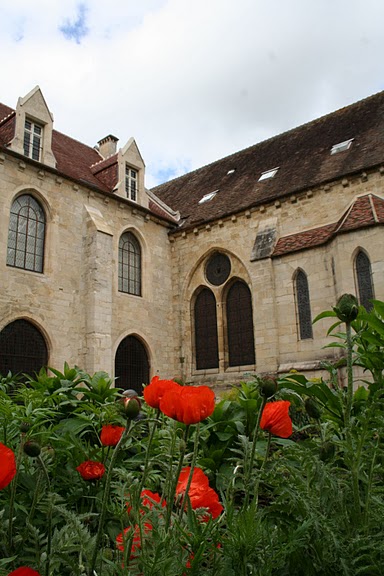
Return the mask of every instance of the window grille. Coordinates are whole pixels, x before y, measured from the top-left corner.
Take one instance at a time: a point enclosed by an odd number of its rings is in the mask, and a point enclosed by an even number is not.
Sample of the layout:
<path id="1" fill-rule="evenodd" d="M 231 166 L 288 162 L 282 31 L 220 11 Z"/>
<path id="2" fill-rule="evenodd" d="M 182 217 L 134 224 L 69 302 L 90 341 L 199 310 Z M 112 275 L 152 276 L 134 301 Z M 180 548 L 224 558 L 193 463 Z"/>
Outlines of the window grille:
<path id="1" fill-rule="evenodd" d="M 28 270 L 42 273 L 43 271 L 45 228 L 45 215 L 43 210 L 39 203 L 30 195 L 23 195 L 16 198 L 13 203 L 11 209 L 8 234 L 7 265 Z"/>
<path id="2" fill-rule="evenodd" d="M 357 290 L 360 304 L 369 312 L 372 308 L 372 300 L 374 297 L 371 268 L 370 260 L 364 252 L 360 250 L 357 255 L 355 261 L 355 265 L 357 284 Z"/>
<path id="3" fill-rule="evenodd" d="M 119 248 L 118 291 L 126 293 L 141 296 L 141 248 L 139 243 L 135 236 L 131 233 L 127 232 L 122 235 L 119 242 Z"/>
<path id="4" fill-rule="evenodd" d="M 0 333 L 0 375 L 5 376 L 10 372 L 13 374 L 27 374 L 32 376 L 40 371 L 41 367 L 46 367 L 48 362 L 48 352 L 44 337 L 38 329 L 28 321 L 23 319 L 19 319 L 14 321 L 6 326 Z"/>
<path id="5" fill-rule="evenodd" d="M 299 335 L 300 339 L 309 339 L 313 338 L 312 322 L 311 315 L 310 299 L 307 275 L 301 270 L 299 270 L 296 275 L 295 283 L 296 285 L 296 297 L 298 321 Z"/>
<path id="6" fill-rule="evenodd" d="M 132 335 L 126 337 L 120 344 L 117 350 L 115 360 L 115 367 L 116 387 L 121 388 L 125 390 L 132 389 L 141 394 L 143 389 L 143 384 L 148 384 L 150 369 L 148 357 L 145 347 L 139 339 Z"/>
<path id="7" fill-rule="evenodd" d="M 25 123 L 24 136 L 24 142 L 23 144 L 25 157 L 26 156 L 33 159 L 39 161 L 41 155 L 42 145 L 43 127 L 40 125 L 35 123 L 30 120 L 26 119 Z"/>
<path id="8" fill-rule="evenodd" d="M 133 201 L 137 201 L 138 172 L 127 165 L 126 164 L 125 185 L 125 189 L 127 197 L 128 198 Z"/>
<path id="9" fill-rule="evenodd" d="M 226 281 L 229 276 L 231 269 L 231 264 L 230 259 L 226 255 L 222 253 L 216 252 L 210 257 L 206 266 L 206 277 L 209 282 L 213 285 L 218 286 L 222 284 Z"/>
<path id="10" fill-rule="evenodd" d="M 251 293 L 248 287 L 244 282 L 236 281 L 230 288 L 227 295 L 226 304 L 227 326 L 228 354 L 229 366 L 238 366 L 255 364 L 255 353 L 254 332 Z"/>
<path id="11" fill-rule="evenodd" d="M 196 298 L 194 309 L 195 341 L 196 368 L 199 370 L 204 369 L 218 368 L 219 364 L 217 323 L 216 300 L 214 294 L 207 288 L 203 288 Z"/>

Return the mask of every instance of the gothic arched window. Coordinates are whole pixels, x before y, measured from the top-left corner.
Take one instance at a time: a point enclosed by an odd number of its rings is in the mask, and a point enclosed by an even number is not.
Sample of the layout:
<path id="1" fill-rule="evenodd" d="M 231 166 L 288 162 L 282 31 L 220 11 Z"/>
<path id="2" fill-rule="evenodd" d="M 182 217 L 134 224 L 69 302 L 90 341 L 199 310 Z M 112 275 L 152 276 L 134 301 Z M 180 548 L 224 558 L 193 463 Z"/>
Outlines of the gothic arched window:
<path id="1" fill-rule="evenodd" d="M 217 323 L 216 300 L 212 291 L 207 288 L 203 288 L 196 297 L 194 308 L 195 349 L 196 363 L 196 369 L 203 369 L 218 368 L 219 364 Z"/>
<path id="2" fill-rule="evenodd" d="M 227 295 L 226 302 L 227 332 L 228 350 L 229 366 L 235 366 L 250 365 L 255 363 L 255 352 L 254 333 L 251 292 L 246 284 L 241 281 L 236 281 L 230 288 Z"/>
<path id="3" fill-rule="evenodd" d="M 118 265 L 118 291 L 126 293 L 141 296 L 141 247 L 136 237 L 131 232 L 126 232 L 121 237 L 119 242 Z"/>
<path id="4" fill-rule="evenodd" d="M 23 319 L 18 319 L 7 325 L 0 333 L 0 374 L 5 377 L 9 371 L 13 374 L 21 374 L 25 373 L 32 376 L 40 371 L 41 368 L 47 366 L 48 358 L 48 352 L 45 340 L 39 329 L 27 320 Z"/>
<path id="5" fill-rule="evenodd" d="M 141 394 L 143 389 L 143 384 L 148 384 L 150 368 L 148 356 L 145 346 L 137 337 L 130 335 L 123 339 L 118 347 L 115 358 L 115 369 L 116 387 L 121 388 L 125 390 L 132 389 Z"/>
<path id="6" fill-rule="evenodd" d="M 372 308 L 372 300 L 374 297 L 372 278 L 371 266 L 369 258 L 361 249 L 357 254 L 355 260 L 355 270 L 356 274 L 357 290 L 359 302 L 369 312 Z"/>
<path id="7" fill-rule="evenodd" d="M 43 272 L 45 230 L 45 215 L 43 210 L 39 203 L 30 195 L 21 195 L 16 198 L 12 204 L 10 215 L 9 229 L 8 232 L 7 265 L 35 272 Z"/>
<path id="8" fill-rule="evenodd" d="M 298 324 L 298 330 L 300 339 L 309 339 L 313 338 L 311 311 L 309 291 L 307 276 L 302 270 L 298 270 L 295 279 L 295 288 Z"/>

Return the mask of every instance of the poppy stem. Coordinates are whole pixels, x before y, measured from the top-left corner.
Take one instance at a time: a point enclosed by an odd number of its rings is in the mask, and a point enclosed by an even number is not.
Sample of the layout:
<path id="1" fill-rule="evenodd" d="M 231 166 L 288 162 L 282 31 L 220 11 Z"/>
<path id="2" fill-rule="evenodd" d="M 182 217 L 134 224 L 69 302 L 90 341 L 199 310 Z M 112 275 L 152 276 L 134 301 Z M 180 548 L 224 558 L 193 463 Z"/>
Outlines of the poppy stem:
<path id="1" fill-rule="evenodd" d="M 245 496 L 243 506 L 243 511 L 248 507 L 250 495 L 250 489 L 252 473 L 255 458 L 256 448 L 257 441 L 260 423 L 261 418 L 265 405 L 267 401 L 267 397 L 263 397 L 262 401 L 257 418 L 253 434 L 253 439 L 251 452 L 249 460 L 248 467 L 245 471 L 246 474 L 245 479 Z"/>
<path id="2" fill-rule="evenodd" d="M 166 531 L 168 531 L 170 523 L 171 516 L 173 504 L 175 497 L 178 479 L 179 478 L 183 463 L 189 431 L 190 425 L 186 425 L 184 433 L 184 437 L 180 447 L 180 455 L 174 479 L 171 485 L 171 490 L 169 496 L 167 500 L 167 512 L 165 526 Z"/>
<path id="3" fill-rule="evenodd" d="M 9 509 L 8 539 L 9 552 L 10 554 L 13 547 L 13 517 L 15 497 L 20 465 L 22 457 L 24 441 L 24 434 L 22 434 L 22 438 L 19 447 L 17 455 L 16 464 L 16 473 L 11 485 L 11 489 Z"/>
<path id="4" fill-rule="evenodd" d="M 190 469 L 190 471 L 186 487 L 181 503 L 180 516 L 180 521 L 184 511 L 185 501 L 189 494 L 189 490 L 191 485 L 193 474 L 196 462 L 198 450 L 199 441 L 200 425 L 198 421 L 195 433 L 194 448 Z"/>
<path id="5" fill-rule="evenodd" d="M 98 554 L 102 538 L 108 500 L 114 464 L 120 447 L 127 437 L 131 424 L 131 420 L 128 420 L 124 431 L 120 438 L 119 442 L 116 445 L 111 458 L 105 483 L 98 528 L 96 536 L 94 549 L 89 572 L 89 576 L 93 576 L 95 569 Z"/>
<path id="6" fill-rule="evenodd" d="M 146 475 L 148 470 L 151 448 L 158 422 L 159 422 L 160 409 L 158 407 L 155 419 L 151 428 L 150 436 L 149 436 L 144 464 L 144 468 L 141 477 L 138 490 L 138 497 L 140 500 L 140 495 L 143 488 L 144 483 L 146 479 Z"/>
<path id="7" fill-rule="evenodd" d="M 43 460 L 39 454 L 37 457 L 38 462 L 47 482 L 48 492 L 48 497 L 47 522 L 47 557 L 45 571 L 45 575 L 48 576 L 50 575 L 51 547 L 52 541 L 52 496 L 50 493 L 50 480 L 48 472 Z"/>

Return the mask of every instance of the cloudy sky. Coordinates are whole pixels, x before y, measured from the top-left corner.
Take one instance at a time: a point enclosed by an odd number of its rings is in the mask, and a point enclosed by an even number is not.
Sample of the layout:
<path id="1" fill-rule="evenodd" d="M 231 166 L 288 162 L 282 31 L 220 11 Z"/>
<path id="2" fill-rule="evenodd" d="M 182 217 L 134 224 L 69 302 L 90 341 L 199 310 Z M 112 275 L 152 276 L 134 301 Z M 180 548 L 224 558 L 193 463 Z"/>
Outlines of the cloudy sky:
<path id="1" fill-rule="evenodd" d="M 379 0 L 5 0 L 0 0 L 0 42 L 1 64 L 0 101 L 12 107 L 35 86 L 39 85 L 54 116 L 56 129 L 92 146 L 109 133 L 118 137 L 121 148 L 132 135 L 136 140 L 146 164 L 146 185 L 150 187 L 349 104 L 384 89 L 384 2 Z"/>

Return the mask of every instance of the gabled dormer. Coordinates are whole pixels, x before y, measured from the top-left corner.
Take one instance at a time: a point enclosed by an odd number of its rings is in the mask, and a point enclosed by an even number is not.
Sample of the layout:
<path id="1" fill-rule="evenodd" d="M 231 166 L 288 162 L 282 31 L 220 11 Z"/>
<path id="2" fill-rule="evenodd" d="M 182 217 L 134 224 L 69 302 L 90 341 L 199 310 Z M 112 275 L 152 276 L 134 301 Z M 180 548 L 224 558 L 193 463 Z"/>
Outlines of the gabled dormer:
<path id="1" fill-rule="evenodd" d="M 37 86 L 24 97 L 19 99 L 16 108 L 16 115 L 15 134 L 9 146 L 14 151 L 48 166 L 56 168 L 56 161 L 52 151 L 53 116 L 49 110 L 39 87 Z"/>
<path id="2" fill-rule="evenodd" d="M 115 192 L 119 195 L 137 203 L 142 206 L 148 208 L 149 200 L 144 186 L 145 172 L 145 165 L 137 145 L 134 139 L 130 138 L 124 147 L 118 151 L 118 181 Z"/>

